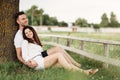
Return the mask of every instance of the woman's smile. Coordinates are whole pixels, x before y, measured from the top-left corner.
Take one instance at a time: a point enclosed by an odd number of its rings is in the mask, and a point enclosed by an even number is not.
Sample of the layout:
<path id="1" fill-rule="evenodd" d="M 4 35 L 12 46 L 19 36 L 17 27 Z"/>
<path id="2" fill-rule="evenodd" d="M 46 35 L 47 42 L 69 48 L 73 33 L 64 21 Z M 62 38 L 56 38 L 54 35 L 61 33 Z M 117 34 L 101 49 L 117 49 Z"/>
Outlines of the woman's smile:
<path id="1" fill-rule="evenodd" d="M 26 29 L 25 32 L 26 37 L 29 38 L 33 38 L 33 33 L 30 29 Z"/>

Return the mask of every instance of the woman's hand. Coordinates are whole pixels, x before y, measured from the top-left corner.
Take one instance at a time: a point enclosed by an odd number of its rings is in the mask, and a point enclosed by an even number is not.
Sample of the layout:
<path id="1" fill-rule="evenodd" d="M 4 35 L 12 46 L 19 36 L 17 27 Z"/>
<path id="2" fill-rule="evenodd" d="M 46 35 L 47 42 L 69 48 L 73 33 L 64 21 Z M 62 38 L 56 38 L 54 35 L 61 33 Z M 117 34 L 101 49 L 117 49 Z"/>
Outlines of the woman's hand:
<path id="1" fill-rule="evenodd" d="M 31 59 L 32 60 L 29 60 L 30 63 L 34 65 L 38 65 L 36 61 Z"/>
<path id="2" fill-rule="evenodd" d="M 37 61 L 31 60 L 30 60 L 25 63 L 28 67 L 33 68 L 37 67 L 39 65 L 35 62 Z"/>

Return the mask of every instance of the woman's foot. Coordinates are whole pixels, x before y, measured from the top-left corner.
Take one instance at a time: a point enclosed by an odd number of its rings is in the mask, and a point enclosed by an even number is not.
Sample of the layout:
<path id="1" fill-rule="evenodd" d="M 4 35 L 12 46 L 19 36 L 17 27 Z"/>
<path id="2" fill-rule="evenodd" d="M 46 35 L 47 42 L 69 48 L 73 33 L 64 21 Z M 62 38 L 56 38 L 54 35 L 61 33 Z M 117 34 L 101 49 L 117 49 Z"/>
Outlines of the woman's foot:
<path id="1" fill-rule="evenodd" d="M 74 65 L 80 68 L 81 66 L 82 65 L 78 63 L 74 63 Z"/>
<path id="2" fill-rule="evenodd" d="M 93 75 L 99 70 L 97 69 L 88 69 L 90 70 L 85 70 L 85 73 L 88 75 Z"/>

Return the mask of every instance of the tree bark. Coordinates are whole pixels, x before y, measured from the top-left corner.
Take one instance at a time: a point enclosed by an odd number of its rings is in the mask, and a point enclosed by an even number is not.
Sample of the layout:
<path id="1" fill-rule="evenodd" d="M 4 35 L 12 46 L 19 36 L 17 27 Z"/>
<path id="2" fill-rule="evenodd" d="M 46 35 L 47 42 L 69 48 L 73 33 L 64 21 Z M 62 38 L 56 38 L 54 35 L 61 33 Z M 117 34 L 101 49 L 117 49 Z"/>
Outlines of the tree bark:
<path id="1" fill-rule="evenodd" d="M 14 36 L 17 30 L 17 26 L 15 26 L 15 21 L 14 17 L 15 13 L 19 11 L 19 0 L 0 0 L 0 62 L 5 61 L 16 60 L 16 54 L 14 45 L 13 40 L 14 40 Z"/>

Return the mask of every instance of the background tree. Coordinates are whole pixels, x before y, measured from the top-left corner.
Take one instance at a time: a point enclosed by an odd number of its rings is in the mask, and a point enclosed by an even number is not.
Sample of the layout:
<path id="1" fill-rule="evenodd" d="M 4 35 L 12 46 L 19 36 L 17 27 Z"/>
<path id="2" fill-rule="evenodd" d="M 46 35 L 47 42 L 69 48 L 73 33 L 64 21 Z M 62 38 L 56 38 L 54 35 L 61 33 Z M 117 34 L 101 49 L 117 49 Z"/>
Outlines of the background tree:
<path id="1" fill-rule="evenodd" d="M 106 13 L 104 13 L 101 18 L 101 21 L 100 26 L 103 27 L 109 27 L 109 21 Z"/>
<path id="2" fill-rule="evenodd" d="M 43 14 L 44 10 L 43 9 L 39 9 L 41 10 L 38 10 L 40 17 L 40 26 L 44 25 L 43 24 Z"/>
<path id="3" fill-rule="evenodd" d="M 66 22 L 62 21 L 58 23 L 58 26 L 63 27 L 67 27 L 68 25 Z"/>
<path id="4" fill-rule="evenodd" d="M 51 26 L 64 26 L 68 25 L 65 21 L 61 22 L 58 21 L 57 18 L 52 16 L 52 17 L 47 14 L 44 14 L 44 10 L 41 8 L 42 9 L 37 9 L 39 8 L 35 5 L 34 4 L 31 8 L 24 12 L 27 14 L 29 21 L 29 25 L 37 26 L 41 25 L 42 27 L 42 25 Z M 101 22 L 99 24 L 97 22 L 97 26 L 98 24 L 99 25 L 99 29 L 101 27 L 119 27 L 120 24 L 119 23 L 117 20 L 116 15 L 112 12 L 111 11 L 111 16 L 110 21 L 108 18 L 106 13 L 104 13 L 101 17 Z M 91 23 L 88 23 L 86 19 L 82 18 L 77 18 L 79 19 L 76 19 L 73 23 L 74 26 L 87 27 L 91 27 Z M 96 23 L 92 23 L 95 24 L 96 25 Z"/>
<path id="5" fill-rule="evenodd" d="M 50 23 L 49 24 L 50 26 L 54 26 L 58 25 L 58 22 L 56 17 L 50 17 L 49 21 Z"/>
<path id="6" fill-rule="evenodd" d="M 110 23 L 110 27 L 119 27 L 119 22 L 117 20 L 116 15 L 112 12 L 111 11 Z"/>
<path id="7" fill-rule="evenodd" d="M 100 28 L 100 25 L 98 24 L 92 24 L 94 29 L 95 29 L 96 32 L 98 32 Z"/>
<path id="8" fill-rule="evenodd" d="M 29 21 L 29 25 L 34 25 L 35 23 L 35 19 L 33 18 L 37 15 L 35 13 L 38 7 L 35 5 L 34 4 L 31 8 L 26 11 L 26 13 L 28 17 Z"/>
<path id="9" fill-rule="evenodd" d="M 50 18 L 48 14 L 44 14 L 43 17 L 43 25 L 49 25 L 49 20 Z"/>
<path id="10" fill-rule="evenodd" d="M 87 20 L 85 19 L 78 18 L 75 22 L 75 26 L 85 27 L 89 27 Z"/>
<path id="11" fill-rule="evenodd" d="M 37 9 L 39 8 L 35 5 L 34 5 L 24 13 L 28 14 L 27 15 L 29 20 L 29 25 L 37 26 L 41 25 L 40 26 L 44 25 L 49 26 L 64 26 L 68 24 L 66 22 L 62 23 L 64 22 L 58 22 L 57 18 L 55 17 L 51 17 L 47 14 L 44 14 L 44 10 L 42 9 Z M 31 23 L 32 23 L 32 24 L 31 25 Z"/>
<path id="12" fill-rule="evenodd" d="M 39 23 L 41 27 L 43 24 L 43 14 L 44 10 L 42 9 L 38 9 L 40 10 L 37 9 L 35 10 L 34 11 L 34 12 L 36 20 L 34 21 L 36 21 L 40 20 L 39 21 L 38 25 Z M 40 19 L 38 19 L 38 18 L 39 18 Z"/>
<path id="13" fill-rule="evenodd" d="M 15 13 L 19 11 L 19 0 L 0 0 L 0 62 L 6 60 L 12 60 L 16 59 L 16 58 L 15 54 L 16 56 L 15 49 L 13 43 L 14 36 L 16 31 L 17 31 L 17 27 L 15 25 L 14 17 Z"/>

